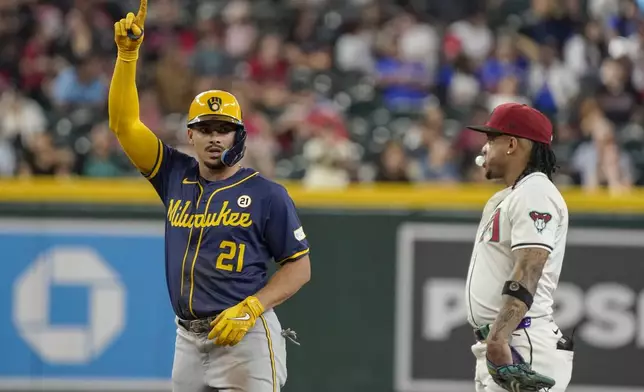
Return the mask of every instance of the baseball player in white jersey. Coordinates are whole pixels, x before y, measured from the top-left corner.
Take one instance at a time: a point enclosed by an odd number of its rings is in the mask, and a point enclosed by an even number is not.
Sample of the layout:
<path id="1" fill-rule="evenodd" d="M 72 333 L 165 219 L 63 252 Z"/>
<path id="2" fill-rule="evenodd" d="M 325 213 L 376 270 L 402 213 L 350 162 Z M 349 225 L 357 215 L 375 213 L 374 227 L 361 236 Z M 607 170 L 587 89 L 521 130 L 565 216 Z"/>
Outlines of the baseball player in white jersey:
<path id="1" fill-rule="evenodd" d="M 508 187 L 493 196 L 485 206 L 472 253 L 466 285 L 466 299 L 468 320 L 474 329 L 477 342 L 471 347 L 477 361 L 475 380 L 476 392 L 521 391 L 539 391 L 564 392 L 570 382 L 573 364 L 572 340 L 563 335 L 553 319 L 553 294 L 558 284 L 564 257 L 568 227 L 568 211 L 564 199 L 550 179 L 556 165 L 556 159 L 550 147 L 552 136 L 552 124 L 542 113 L 525 105 L 511 103 L 498 106 L 484 126 L 472 126 L 467 128 L 486 133 L 488 140 L 477 163 L 484 168 L 487 179 L 503 181 Z"/>

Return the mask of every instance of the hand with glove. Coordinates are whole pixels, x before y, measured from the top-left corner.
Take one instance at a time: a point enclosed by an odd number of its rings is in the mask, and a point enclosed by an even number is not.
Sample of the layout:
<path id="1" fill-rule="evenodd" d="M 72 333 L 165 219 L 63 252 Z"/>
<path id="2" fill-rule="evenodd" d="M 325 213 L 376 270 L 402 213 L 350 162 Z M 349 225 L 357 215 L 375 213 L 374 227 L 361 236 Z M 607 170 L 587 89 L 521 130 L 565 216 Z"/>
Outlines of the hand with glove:
<path id="1" fill-rule="evenodd" d="M 555 385 L 555 381 L 548 377 L 540 374 L 532 370 L 531 366 L 526 362 L 517 350 L 510 346 L 506 345 L 513 362 L 509 364 L 497 365 L 493 363 L 488 354 L 487 363 L 488 371 L 496 383 L 504 389 L 511 392 L 547 391 Z"/>
<path id="2" fill-rule="evenodd" d="M 139 9 L 136 15 L 130 11 L 124 18 L 114 24 L 115 41 L 118 48 L 118 57 L 125 61 L 133 61 L 138 59 L 138 51 L 143 39 L 145 21 L 147 13 L 147 0 L 141 0 Z"/>
<path id="3" fill-rule="evenodd" d="M 221 312 L 215 320 L 209 324 L 213 327 L 208 336 L 209 339 L 215 339 L 214 343 L 223 346 L 233 346 L 240 342 L 247 332 L 254 326 L 256 321 L 263 313 L 265 309 L 258 299 L 254 296 L 250 296 L 238 304 Z"/>

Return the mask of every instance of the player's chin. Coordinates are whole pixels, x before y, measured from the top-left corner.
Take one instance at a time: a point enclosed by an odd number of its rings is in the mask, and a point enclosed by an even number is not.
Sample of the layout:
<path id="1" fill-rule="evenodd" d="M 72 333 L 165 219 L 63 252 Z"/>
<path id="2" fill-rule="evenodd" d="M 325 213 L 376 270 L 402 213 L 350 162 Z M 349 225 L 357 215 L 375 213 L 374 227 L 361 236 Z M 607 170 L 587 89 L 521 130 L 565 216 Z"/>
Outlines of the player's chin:
<path id="1" fill-rule="evenodd" d="M 489 169 L 488 168 L 485 172 L 485 178 L 488 180 L 493 180 L 498 178 L 500 177 L 496 175 Z"/>
<path id="2" fill-rule="evenodd" d="M 215 170 L 220 170 L 224 168 L 225 166 L 221 160 L 220 158 L 211 158 L 204 160 L 204 164 L 208 169 Z"/>

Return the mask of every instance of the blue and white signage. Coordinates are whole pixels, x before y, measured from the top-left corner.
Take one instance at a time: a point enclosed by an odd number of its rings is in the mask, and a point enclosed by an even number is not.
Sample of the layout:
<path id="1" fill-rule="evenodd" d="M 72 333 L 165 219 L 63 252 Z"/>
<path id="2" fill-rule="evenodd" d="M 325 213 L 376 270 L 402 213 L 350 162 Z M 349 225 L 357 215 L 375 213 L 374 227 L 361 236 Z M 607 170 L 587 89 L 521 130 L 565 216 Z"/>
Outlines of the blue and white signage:
<path id="1" fill-rule="evenodd" d="M 4 355 L 0 355 L 0 389 L 28 389 L 40 382 L 37 388 L 78 389 L 73 386 L 83 384 L 92 389 L 165 389 L 171 374 L 175 334 L 174 316 L 169 303 L 164 272 L 163 222 L 141 223 L 104 221 L 18 220 L 0 219 L 0 345 Z"/>

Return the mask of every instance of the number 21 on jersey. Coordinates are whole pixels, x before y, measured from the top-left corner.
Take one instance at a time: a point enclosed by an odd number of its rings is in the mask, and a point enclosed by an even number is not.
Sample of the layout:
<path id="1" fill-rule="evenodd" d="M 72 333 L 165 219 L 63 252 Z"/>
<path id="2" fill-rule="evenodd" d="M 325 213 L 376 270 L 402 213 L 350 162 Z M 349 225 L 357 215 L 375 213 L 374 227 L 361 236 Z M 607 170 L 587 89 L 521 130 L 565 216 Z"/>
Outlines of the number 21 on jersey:
<path id="1" fill-rule="evenodd" d="M 245 244 L 240 244 L 230 241 L 222 241 L 219 247 L 221 251 L 216 261 L 216 268 L 222 270 L 232 272 L 233 268 L 237 272 L 241 272 L 243 267 L 245 250 Z"/>

